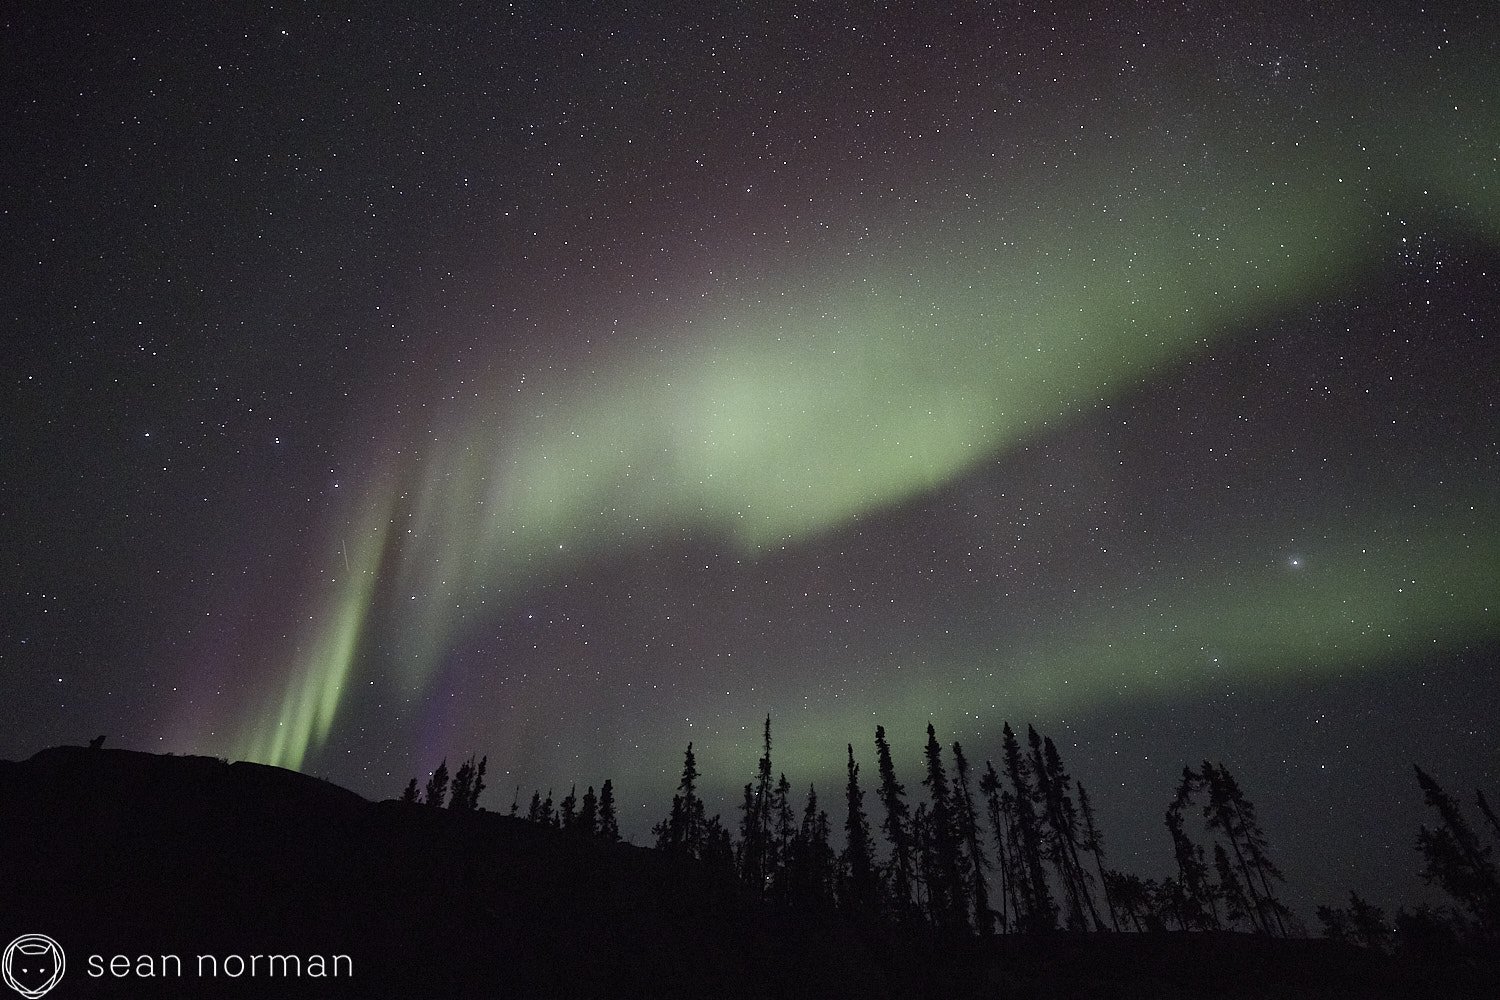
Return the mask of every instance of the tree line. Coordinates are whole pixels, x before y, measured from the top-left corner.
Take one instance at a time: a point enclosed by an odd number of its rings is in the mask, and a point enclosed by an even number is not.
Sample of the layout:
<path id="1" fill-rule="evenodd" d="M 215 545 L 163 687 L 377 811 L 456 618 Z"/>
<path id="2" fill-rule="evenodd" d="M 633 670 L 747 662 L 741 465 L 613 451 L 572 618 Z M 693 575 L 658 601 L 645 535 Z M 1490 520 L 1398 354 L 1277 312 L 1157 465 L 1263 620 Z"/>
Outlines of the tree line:
<path id="1" fill-rule="evenodd" d="M 1154 880 L 1112 868 L 1088 790 L 1072 777 L 1054 741 L 1027 725 L 1025 743 L 1004 723 L 1000 760 L 976 769 L 957 740 L 945 748 L 928 724 L 920 794 L 910 794 L 896 772 L 884 726 L 874 729 L 876 778 L 867 792 L 853 744 L 847 744 L 841 846 L 834 845 L 833 820 L 814 786 L 798 797 L 785 773 L 773 767 L 771 720 L 764 721 L 761 755 L 743 793 L 736 823 L 706 814 L 694 746 L 689 742 L 670 809 L 652 829 L 656 849 L 696 864 L 777 905 L 837 910 L 856 920 L 887 923 L 958 937 L 1055 932 L 1245 931 L 1277 938 L 1304 932 L 1278 894 L 1284 880 L 1251 801 L 1223 762 L 1184 768 L 1163 817 L 1175 865 L 1173 874 Z M 1353 892 L 1349 908 L 1318 907 L 1327 937 L 1384 950 L 1450 947 L 1500 940 L 1500 889 L 1490 847 L 1473 831 L 1457 802 L 1418 768 L 1418 783 L 1441 824 L 1418 831 L 1424 878 L 1451 896 L 1455 906 L 1400 911 L 1393 920 Z M 598 795 L 590 784 L 580 799 L 575 785 L 559 804 L 536 790 L 523 817 L 518 786 L 508 814 L 583 837 L 620 841 L 612 780 L 604 781 Z M 470 757 L 450 779 L 445 759 L 431 775 L 422 795 L 413 777 L 401 799 L 414 806 L 476 811 L 488 760 Z M 1490 829 L 1500 836 L 1500 822 L 1481 793 L 1476 802 Z"/>
<path id="2" fill-rule="evenodd" d="M 558 806 L 554 806 L 551 789 L 544 800 L 539 792 L 534 793 L 525 818 L 532 822 L 557 828 L 569 833 L 615 841 L 620 841 L 612 780 L 605 780 L 599 793 L 590 785 L 580 801 L 574 786 Z M 476 763 L 472 756 L 450 777 L 446 757 L 431 774 L 424 788 L 420 790 L 417 777 L 411 778 L 400 799 L 403 804 L 462 812 L 480 811 L 479 796 L 486 786 L 484 779 L 487 768 L 487 755 Z M 512 818 L 520 816 L 518 785 L 508 813 Z"/>
<path id="3" fill-rule="evenodd" d="M 1315 912 L 1327 937 L 1380 952 L 1444 957 L 1466 949 L 1494 949 L 1500 942 L 1500 878 L 1494 860 L 1494 847 L 1471 825 L 1460 803 L 1419 767 L 1413 768 L 1426 805 L 1438 815 L 1437 827 L 1420 826 L 1415 843 L 1423 862 L 1422 879 L 1441 889 L 1451 902 L 1441 906 L 1402 907 L 1390 918 L 1383 909 L 1351 890 L 1348 907 L 1319 906 Z M 1500 841 L 1500 822 L 1482 791 L 1476 790 L 1474 804 L 1490 833 Z"/>
<path id="4" fill-rule="evenodd" d="M 928 725 L 921 794 L 910 794 L 896 772 L 885 728 L 877 725 L 874 736 L 876 776 L 870 805 L 853 744 L 847 745 L 841 848 L 834 846 L 833 823 L 815 787 L 796 797 L 788 777 L 773 766 L 771 720 L 767 716 L 756 771 L 744 787 L 737 823 L 706 813 L 693 744 L 685 749 L 681 776 L 666 816 L 651 829 L 658 850 L 685 858 L 780 905 L 834 908 L 860 920 L 883 921 L 960 936 L 1034 932 L 1234 928 L 1285 936 L 1288 916 L 1274 889 L 1281 878 L 1251 804 L 1225 766 L 1205 761 L 1200 770 L 1187 769 L 1167 816 L 1178 861 L 1178 875 L 1157 882 L 1110 869 L 1104 842 L 1087 789 L 1072 778 L 1055 743 L 1028 725 L 1025 747 L 1007 722 L 1004 727 L 1001 762 L 973 766 L 958 741 L 944 748 Z M 597 795 L 591 785 L 579 800 L 575 786 L 557 807 L 551 793 L 534 792 L 524 818 L 578 835 L 620 839 L 611 781 Z M 446 759 L 433 773 L 422 796 L 413 777 L 402 798 L 408 803 L 460 810 L 476 809 L 486 761 L 469 759 L 449 782 Z M 1186 822 L 1201 798 L 1201 824 Z M 519 788 L 509 814 L 520 817 Z"/>

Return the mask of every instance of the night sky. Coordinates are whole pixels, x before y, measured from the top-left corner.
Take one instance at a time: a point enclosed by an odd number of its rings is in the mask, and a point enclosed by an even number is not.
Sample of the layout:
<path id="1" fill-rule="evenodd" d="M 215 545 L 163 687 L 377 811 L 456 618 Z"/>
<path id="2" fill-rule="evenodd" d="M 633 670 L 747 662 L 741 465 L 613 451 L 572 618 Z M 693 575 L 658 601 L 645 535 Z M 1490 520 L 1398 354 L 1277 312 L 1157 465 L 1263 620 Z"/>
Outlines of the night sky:
<path id="1" fill-rule="evenodd" d="M 1413 840 L 1422 811 L 1411 762 L 1467 798 L 1478 784 L 1500 795 L 1500 21 L 1489 4 L 1335 3 L 1314 4 L 995 4 L 958 13 L 856 4 L 488 5 L 429 17 L 395 6 L 69 20 L 13 9 L 4 14 L 3 312 L 7 345 L 0 443 L 0 757 L 108 733 L 111 745 L 276 762 L 384 798 L 445 756 L 490 755 L 489 808 L 613 776 L 637 841 L 666 810 L 688 740 L 726 818 L 755 767 L 762 718 L 773 716 L 775 769 L 838 800 L 847 741 L 874 776 L 873 727 L 885 724 L 911 791 L 928 721 L 978 759 L 997 754 L 1002 720 L 1051 734 L 1097 804 L 1116 866 L 1158 876 L 1172 865 L 1161 817 L 1183 764 L 1223 759 L 1255 802 L 1298 909 L 1359 891 L 1385 906 L 1423 897 Z"/>

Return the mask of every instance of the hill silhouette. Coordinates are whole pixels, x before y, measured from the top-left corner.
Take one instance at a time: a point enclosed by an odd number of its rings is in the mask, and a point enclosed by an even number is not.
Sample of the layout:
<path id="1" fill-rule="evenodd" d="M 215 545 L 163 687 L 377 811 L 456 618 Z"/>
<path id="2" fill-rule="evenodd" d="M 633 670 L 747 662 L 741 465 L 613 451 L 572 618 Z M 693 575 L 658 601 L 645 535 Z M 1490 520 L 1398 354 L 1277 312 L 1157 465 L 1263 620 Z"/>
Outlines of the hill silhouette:
<path id="1" fill-rule="evenodd" d="M 8 875 L 0 901 L 0 937 L 47 933 L 66 949 L 69 969 L 52 996 L 649 997 L 1287 997 L 1493 996 L 1492 969 L 1418 967 L 1325 941 L 1275 941 L 1238 934 L 1138 934 L 1018 936 L 959 944 L 850 923 L 836 914 L 776 908 L 688 862 L 654 850 L 581 838 L 503 815 L 437 810 L 390 801 L 375 803 L 320 779 L 258 764 L 59 746 L 20 762 L 0 762 L 0 846 Z M 199 977 L 198 956 L 348 956 L 353 973 L 323 978 L 256 975 Z M 129 956 L 130 975 L 116 977 L 107 963 L 116 955 Z M 180 955 L 182 976 L 154 958 Z"/>

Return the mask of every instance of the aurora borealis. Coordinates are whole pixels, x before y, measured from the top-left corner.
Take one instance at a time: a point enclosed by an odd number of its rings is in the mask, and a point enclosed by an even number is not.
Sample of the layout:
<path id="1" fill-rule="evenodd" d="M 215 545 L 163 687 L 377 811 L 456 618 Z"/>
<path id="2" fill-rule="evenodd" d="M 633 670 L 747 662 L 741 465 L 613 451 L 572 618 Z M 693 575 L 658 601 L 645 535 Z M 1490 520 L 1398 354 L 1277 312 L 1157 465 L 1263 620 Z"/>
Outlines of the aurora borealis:
<path id="1" fill-rule="evenodd" d="M 380 796 L 444 756 L 491 755 L 493 800 L 613 775 L 640 831 L 656 819 L 689 739 L 727 814 L 757 755 L 758 720 L 774 717 L 779 763 L 796 785 L 837 782 L 845 742 L 867 746 L 878 721 L 912 764 L 928 719 L 983 760 L 1007 719 L 1055 734 L 1099 802 L 1122 853 L 1166 864 L 1156 817 L 1180 766 L 1209 754 L 1241 771 L 1293 875 L 1324 889 L 1405 879 L 1411 810 L 1388 816 L 1417 756 L 1464 788 L 1496 777 L 1500 433 L 1494 398 L 1500 250 L 1500 33 L 1493 13 L 1351 2 L 1304 12 L 1212 6 L 1146 13 L 1098 3 L 962 15 L 780 5 L 672 15 L 621 9 L 590 19 L 538 5 L 430 20 L 403 14 L 207 16 L 172 24 L 17 20 L 10 35 L 23 145 L 6 243 L 11 324 L 26 340 L 13 365 L 4 522 L 13 612 L 3 634 L 7 754 L 107 731 L 129 745 L 295 766 Z M 1321 858 L 1333 830 L 1358 837 L 1363 857 Z"/>

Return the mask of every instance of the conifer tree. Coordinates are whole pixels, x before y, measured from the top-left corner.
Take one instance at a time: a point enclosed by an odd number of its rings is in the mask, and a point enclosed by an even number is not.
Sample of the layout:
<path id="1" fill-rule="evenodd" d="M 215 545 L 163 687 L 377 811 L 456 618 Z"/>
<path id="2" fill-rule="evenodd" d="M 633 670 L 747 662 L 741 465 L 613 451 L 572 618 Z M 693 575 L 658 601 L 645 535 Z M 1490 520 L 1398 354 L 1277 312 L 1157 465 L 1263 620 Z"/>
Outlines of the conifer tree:
<path id="1" fill-rule="evenodd" d="M 1250 919 L 1254 911 L 1254 907 L 1242 886 L 1235 870 L 1222 844 L 1216 841 L 1214 845 L 1214 866 L 1218 878 L 1217 895 L 1225 904 L 1224 917 L 1231 926 L 1241 919 Z"/>
<path id="2" fill-rule="evenodd" d="M 1112 926 L 1115 931 L 1120 931 L 1120 926 L 1109 882 L 1105 877 L 1104 859 L 1105 855 L 1102 835 L 1097 826 L 1094 813 L 1089 796 L 1084 786 L 1080 782 L 1077 786 L 1079 806 L 1083 819 L 1083 839 L 1080 845 L 1081 849 L 1093 855 L 1098 873 L 1100 885 L 1104 895 Z"/>
<path id="3" fill-rule="evenodd" d="M 955 828 L 959 839 L 967 853 L 968 894 L 973 910 L 974 927 L 982 937 L 993 934 L 993 915 L 990 905 L 986 871 L 991 868 L 983 846 L 969 775 L 969 766 L 960 743 L 956 741 L 952 744 L 955 772 L 954 786 Z"/>
<path id="4" fill-rule="evenodd" d="M 858 784 L 859 766 L 854 757 L 851 744 L 847 744 L 847 763 L 845 847 L 842 857 L 842 867 L 846 877 L 839 896 L 849 911 L 867 917 L 878 915 L 880 885 L 876 869 L 870 828 L 863 806 L 864 793 Z"/>
<path id="5" fill-rule="evenodd" d="M 896 777 L 883 726 L 877 726 L 875 738 L 880 785 L 879 797 L 885 813 L 882 829 L 891 847 L 887 882 L 890 888 L 895 916 L 900 920 L 911 919 L 916 876 L 911 821 L 903 787 Z"/>
<path id="6" fill-rule="evenodd" d="M 695 788 L 698 775 L 692 743 L 689 743 L 685 751 L 682 775 L 669 816 L 655 828 L 659 848 L 684 854 L 690 857 L 700 857 L 705 826 L 704 805 Z"/>
<path id="7" fill-rule="evenodd" d="M 446 798 L 449 781 L 449 774 L 445 757 L 437 769 L 432 774 L 426 786 L 426 792 L 425 805 L 434 808 L 441 808 Z"/>
<path id="8" fill-rule="evenodd" d="M 401 801 L 406 804 L 416 804 L 419 800 L 418 784 L 416 778 L 412 776 L 402 795 Z"/>
<path id="9" fill-rule="evenodd" d="M 612 843 L 620 840 L 614 797 L 614 791 L 611 779 L 606 779 L 601 788 L 599 803 L 599 818 L 598 835 L 605 840 Z"/>
<path id="10" fill-rule="evenodd" d="M 1110 869 L 1105 871 L 1101 877 L 1119 914 L 1123 915 L 1139 933 L 1150 929 L 1152 889 L 1136 875 Z"/>
<path id="11" fill-rule="evenodd" d="M 1046 737 L 1043 742 L 1045 763 L 1055 799 L 1059 833 L 1067 864 L 1077 887 L 1078 896 L 1086 908 L 1096 930 L 1103 930 L 1103 924 L 1094 901 L 1092 889 L 1093 880 L 1083 863 L 1080 854 L 1080 837 L 1078 814 L 1072 796 L 1073 780 L 1063 764 L 1052 738 Z"/>
<path id="12" fill-rule="evenodd" d="M 1077 848 L 1078 835 L 1076 813 L 1070 797 L 1071 779 L 1063 767 L 1057 750 L 1050 738 L 1043 739 L 1033 727 L 1028 726 L 1031 773 L 1036 783 L 1037 801 L 1041 808 L 1045 853 L 1057 873 L 1068 908 L 1067 922 L 1070 929 L 1081 930 L 1088 928 L 1088 916 L 1092 916 L 1096 927 L 1101 925 L 1088 888 L 1088 880 L 1079 860 Z"/>
<path id="13" fill-rule="evenodd" d="M 655 849 L 666 852 L 680 852 L 682 848 L 680 839 L 683 826 L 683 800 L 681 794 L 674 794 L 668 816 L 653 826 L 652 831 L 655 838 Z"/>
<path id="14" fill-rule="evenodd" d="M 766 890 L 774 869 L 770 855 L 772 850 L 772 799 L 773 793 L 771 747 L 771 720 L 769 714 L 764 721 L 763 752 L 758 762 L 756 779 L 752 791 L 747 794 L 742 821 L 742 835 L 740 849 L 740 867 L 743 880 L 758 892 Z"/>
<path id="15" fill-rule="evenodd" d="M 791 800 L 791 786 L 785 774 L 781 773 L 772 797 L 772 812 L 775 818 L 775 854 L 778 866 L 783 864 L 798 829 L 794 810 Z"/>
<path id="16" fill-rule="evenodd" d="M 1018 741 L 1008 722 L 1003 725 L 1003 745 L 1006 775 L 1014 791 L 1010 801 L 1015 819 L 1016 835 L 1012 842 L 1017 845 L 1021 863 L 1018 867 L 1021 886 L 1018 896 L 1024 903 L 1024 929 L 1031 931 L 1050 931 L 1056 929 L 1057 911 L 1046 876 L 1043 852 L 1043 829 L 1034 808 L 1037 797 L 1029 767 L 1019 748 Z"/>
<path id="17" fill-rule="evenodd" d="M 527 819 L 531 822 L 540 824 L 546 821 L 543 811 L 541 796 L 539 790 L 535 790 L 530 803 Z"/>
<path id="18" fill-rule="evenodd" d="M 486 788 L 485 778 L 487 767 L 487 755 L 482 756 L 474 773 L 473 783 L 469 793 L 468 802 L 468 809 L 476 812 L 479 808 L 478 804 L 481 793 Z"/>
<path id="19" fill-rule="evenodd" d="M 576 820 L 577 831 L 581 836 L 590 837 L 597 835 L 598 819 L 598 801 L 594 788 L 590 785 L 586 790 Z"/>
<path id="20" fill-rule="evenodd" d="M 573 833 L 575 826 L 577 805 L 576 784 L 570 786 L 570 791 L 561 802 L 559 814 L 559 827 L 565 831 Z"/>
<path id="21" fill-rule="evenodd" d="M 748 782 L 744 785 L 741 812 L 740 838 L 736 847 L 738 871 L 742 880 L 758 892 L 765 890 L 764 877 L 760 873 L 760 851 L 759 847 L 760 819 L 755 800 L 754 783 Z"/>
<path id="22" fill-rule="evenodd" d="M 819 808 L 809 841 L 812 867 L 817 895 L 819 899 L 826 903 L 832 902 L 835 898 L 838 870 L 838 859 L 831 842 L 831 826 L 827 812 Z"/>
<path id="23" fill-rule="evenodd" d="M 1254 925 L 1264 933 L 1287 936 L 1285 919 L 1289 912 L 1275 895 L 1272 882 L 1285 880 L 1283 875 L 1269 857 L 1267 840 L 1257 821 L 1253 804 L 1246 798 L 1232 774 L 1221 764 L 1216 766 L 1205 760 L 1199 776 L 1201 784 L 1207 788 L 1208 801 L 1203 810 L 1208 828 L 1224 834 L 1243 879 L 1242 888 L 1251 908 L 1250 916 Z"/>
<path id="24" fill-rule="evenodd" d="M 924 915 L 930 921 L 933 917 L 933 908 L 931 902 L 931 887 L 937 882 L 941 893 L 941 884 L 937 874 L 938 868 L 931 836 L 931 824 L 928 803 L 920 800 L 912 815 L 911 828 L 912 847 L 916 863 L 914 886 L 916 914 L 920 917 Z"/>
<path id="25" fill-rule="evenodd" d="M 1415 771 L 1427 805 L 1437 811 L 1442 824 L 1434 830 L 1424 825 L 1419 829 L 1418 846 L 1424 858 L 1423 878 L 1430 883 L 1438 885 L 1474 917 L 1480 935 L 1491 938 L 1500 937 L 1500 878 L 1491 859 L 1492 848 L 1481 843 L 1464 817 L 1457 801 L 1447 794 L 1435 780 L 1418 767 Z"/>
<path id="26" fill-rule="evenodd" d="M 513 799 L 509 809 L 508 816 L 517 818 L 519 810 L 519 795 L 520 785 L 516 785 L 514 790 Z"/>
<path id="27" fill-rule="evenodd" d="M 542 823 L 555 828 L 560 825 L 560 817 L 554 812 L 552 789 L 549 788 L 540 810 Z"/>
<path id="28" fill-rule="evenodd" d="M 1351 891 L 1350 900 L 1349 922 L 1353 940 L 1357 943 L 1372 950 L 1384 952 L 1388 949 L 1391 937 L 1391 930 L 1382 908 L 1370 904 L 1355 892 Z"/>
<path id="29" fill-rule="evenodd" d="M 451 782 L 451 795 L 448 802 L 448 809 L 455 811 L 465 811 L 469 809 L 470 803 L 470 797 L 475 777 L 475 769 L 472 757 L 460 765 Z"/>
<path id="30" fill-rule="evenodd" d="M 999 928 L 1002 934 L 1010 930 L 1010 915 L 1016 908 L 1014 904 L 1015 881 L 1013 877 L 1009 828 L 1011 824 L 1002 804 L 1002 790 L 1000 780 L 991 762 L 987 760 L 985 773 L 980 782 L 980 788 L 986 799 L 987 811 L 996 847 L 997 869 L 1000 881 L 1000 897 Z"/>
<path id="31" fill-rule="evenodd" d="M 784 876 L 785 882 L 785 898 L 790 901 L 806 903 L 822 902 L 831 898 L 833 853 L 830 845 L 827 815 L 819 809 L 815 787 L 810 786 L 800 824 L 785 856 Z"/>
<path id="32" fill-rule="evenodd" d="M 703 843 L 705 821 L 705 806 L 697 791 L 696 785 L 698 774 L 691 741 L 685 751 L 683 769 L 678 790 L 683 799 L 682 827 L 678 840 L 690 856 L 699 857 Z"/>
<path id="33" fill-rule="evenodd" d="M 1173 902 L 1184 930 L 1191 926 L 1206 930 L 1216 929 L 1218 923 L 1207 868 L 1201 847 L 1194 843 L 1186 831 L 1184 821 L 1184 809 L 1191 801 L 1192 790 L 1198 779 L 1191 769 L 1185 767 L 1183 780 L 1174 801 L 1167 811 L 1165 819 L 1173 845 L 1174 855 L 1178 868 L 1176 885 L 1181 897 Z"/>
<path id="34" fill-rule="evenodd" d="M 927 774 L 923 784 L 927 788 L 931 804 L 929 833 L 933 860 L 933 873 L 938 883 L 928 885 L 929 907 L 937 927 L 954 934 L 967 933 L 969 927 L 966 915 L 966 880 L 964 876 L 962 855 L 955 817 L 955 809 L 934 727 L 930 722 L 927 728 L 928 740 L 926 748 Z"/>

